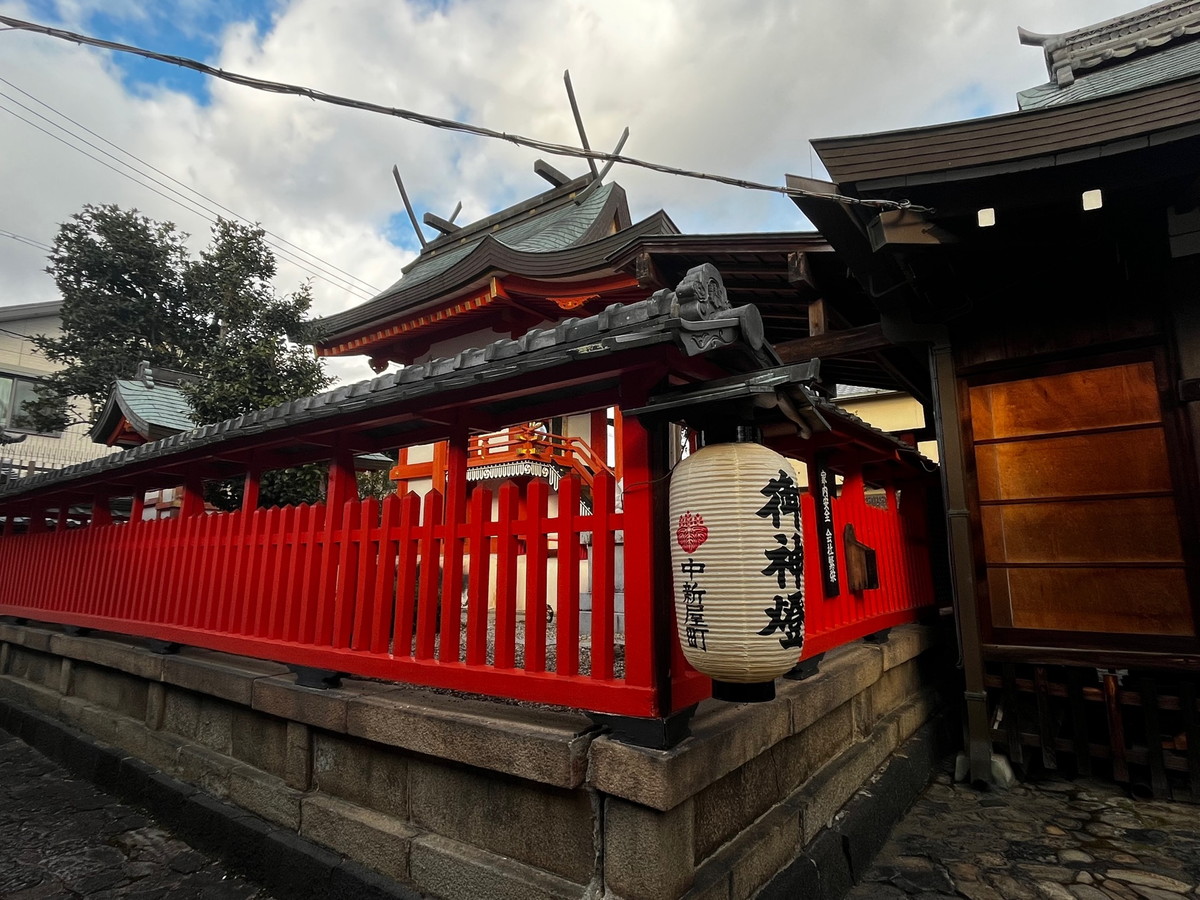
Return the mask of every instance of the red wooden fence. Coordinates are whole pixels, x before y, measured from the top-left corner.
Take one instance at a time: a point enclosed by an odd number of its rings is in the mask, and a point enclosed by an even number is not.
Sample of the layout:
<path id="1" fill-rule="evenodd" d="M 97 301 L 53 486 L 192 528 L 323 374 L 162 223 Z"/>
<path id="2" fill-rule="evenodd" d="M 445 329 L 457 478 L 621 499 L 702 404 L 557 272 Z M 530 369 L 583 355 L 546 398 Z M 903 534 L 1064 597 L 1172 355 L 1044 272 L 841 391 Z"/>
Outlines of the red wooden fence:
<path id="1" fill-rule="evenodd" d="M 0 613 L 123 633 L 348 673 L 632 716 L 664 716 L 709 695 L 709 681 L 686 665 L 672 632 L 667 660 L 660 629 L 673 628 L 670 597 L 658 589 L 653 492 L 666 487 L 644 480 L 628 485 L 618 512 L 614 477 L 602 471 L 594 480 L 591 513 L 579 504 L 582 486 L 577 475 L 562 479 L 554 509 L 546 482 L 507 483 L 495 494 L 481 485 L 469 490 L 463 466 L 447 492 L 362 501 L 204 514 L 194 488 L 180 518 L 113 523 L 99 502 L 87 527 L 63 528 L 64 515 L 35 516 L 27 533 L 0 536 Z M 846 571 L 841 530 L 847 523 L 878 555 L 879 588 L 824 596 L 816 558 L 817 526 L 811 494 L 802 503 L 807 547 L 805 658 L 915 617 L 934 600 L 921 490 L 906 488 L 904 510 L 898 509 L 895 487 L 886 488 L 887 509 L 867 504 L 859 475 L 850 470 L 834 504 L 839 566 Z M 591 633 L 580 634 L 581 578 L 591 577 Z M 624 635 L 615 632 L 619 582 L 624 584 Z M 630 427 L 631 452 L 644 454 L 644 433 Z M 525 615 L 518 615 L 518 580 L 524 580 Z M 551 622 L 546 601 L 556 597 Z"/>

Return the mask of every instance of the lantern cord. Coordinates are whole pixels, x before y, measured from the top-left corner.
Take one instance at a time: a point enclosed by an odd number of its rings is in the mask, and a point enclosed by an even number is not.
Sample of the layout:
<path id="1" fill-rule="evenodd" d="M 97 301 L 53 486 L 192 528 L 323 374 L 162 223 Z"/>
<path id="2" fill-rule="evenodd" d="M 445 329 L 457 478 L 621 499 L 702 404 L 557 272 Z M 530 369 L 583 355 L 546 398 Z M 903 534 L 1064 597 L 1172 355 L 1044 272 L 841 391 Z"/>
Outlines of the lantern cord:
<path id="1" fill-rule="evenodd" d="M 216 68 L 186 57 L 161 53 L 0 15 L 0 22 L 12 29 L 34 32 L 67 41 L 135 55 L 192 70 L 208 76 L 261 91 L 306 97 L 314 101 L 356 110 L 391 116 L 431 127 L 499 140 L 559 156 L 621 164 L 681 177 L 710 181 L 744 189 L 777 193 L 790 197 L 823 199 L 846 205 L 867 207 L 879 210 L 908 210 L 932 214 L 933 208 L 913 204 L 910 200 L 890 200 L 854 197 L 831 192 L 819 192 L 784 186 L 767 184 L 734 177 L 679 168 L 623 155 L 550 142 L 400 108 L 386 106 L 320 91 L 309 87 L 261 79 Z"/>

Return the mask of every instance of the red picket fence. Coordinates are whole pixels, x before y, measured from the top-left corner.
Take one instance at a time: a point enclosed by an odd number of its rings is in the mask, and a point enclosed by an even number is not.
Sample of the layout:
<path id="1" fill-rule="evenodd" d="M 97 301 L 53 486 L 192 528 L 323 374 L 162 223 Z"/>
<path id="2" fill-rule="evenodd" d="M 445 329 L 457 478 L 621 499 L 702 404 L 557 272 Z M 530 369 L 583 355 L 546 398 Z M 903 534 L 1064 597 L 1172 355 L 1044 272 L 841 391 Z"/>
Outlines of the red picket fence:
<path id="1" fill-rule="evenodd" d="M 592 484 L 591 511 L 579 502 L 585 488 L 574 474 L 561 480 L 554 506 L 546 482 L 505 483 L 495 495 L 485 487 L 451 480 L 446 497 L 436 491 L 337 504 L 204 513 L 196 499 L 180 518 L 111 524 L 102 505 L 87 527 L 50 529 L 54 517 L 38 517 L 28 532 L 0 535 L 0 614 L 123 633 L 323 669 L 621 715 L 663 717 L 710 695 L 710 682 L 686 664 L 674 633 L 672 599 L 659 588 L 653 491 L 665 489 L 642 479 L 627 485 L 619 512 L 613 474 L 600 472 Z M 805 658 L 891 626 L 912 621 L 934 601 L 922 486 L 906 487 L 902 509 L 894 486 L 885 487 L 886 509 L 868 504 L 858 472 L 850 469 L 833 504 L 839 569 L 846 573 L 843 527 L 853 525 L 858 540 L 876 551 L 879 587 L 851 592 L 842 578 L 838 596 L 824 598 L 819 562 L 816 514 L 811 493 L 801 505 L 807 553 Z M 581 594 L 591 581 L 591 633 L 581 633 Z M 624 583 L 623 635 L 616 633 L 619 585 Z M 631 450 L 638 454 L 642 432 L 630 426 Z M 519 614 L 520 583 L 525 599 L 524 615 Z"/>
<path id="2" fill-rule="evenodd" d="M 619 643 L 614 633 L 615 537 L 625 526 L 625 513 L 615 511 L 614 477 L 604 472 L 594 479 L 591 514 L 580 513 L 580 479 L 571 475 L 559 484 L 557 512 L 550 514 L 548 484 L 532 480 L 524 491 L 508 482 L 497 493 L 476 486 L 460 522 L 447 517 L 441 493 L 349 501 L 335 511 L 318 504 L 114 524 L 6 536 L 0 540 L 0 570 L 8 573 L 0 599 L 0 613 L 142 636 L 325 669 L 620 714 L 658 714 L 651 685 L 651 627 L 641 627 Z M 579 604 L 583 541 L 590 541 L 592 612 L 590 641 L 581 644 Z M 650 609 L 650 579 L 626 576 L 626 622 L 649 626 L 633 609 Z M 558 601 L 552 625 L 548 622 L 548 560 L 559 560 L 554 587 Z M 518 577 L 523 578 L 527 598 L 522 641 L 518 639 Z M 626 558 L 627 574 L 639 561 Z"/>

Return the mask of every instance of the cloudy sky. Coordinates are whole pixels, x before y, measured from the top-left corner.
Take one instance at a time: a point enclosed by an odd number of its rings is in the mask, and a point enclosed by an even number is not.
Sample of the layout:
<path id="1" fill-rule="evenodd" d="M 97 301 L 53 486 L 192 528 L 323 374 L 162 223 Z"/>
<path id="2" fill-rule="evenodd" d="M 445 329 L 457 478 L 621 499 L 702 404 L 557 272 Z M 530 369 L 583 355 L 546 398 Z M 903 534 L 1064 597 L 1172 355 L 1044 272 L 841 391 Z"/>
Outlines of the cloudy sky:
<path id="1" fill-rule="evenodd" d="M 809 138 L 884 130 L 1012 111 L 1015 91 L 1046 81 L 1041 50 L 1018 44 L 1016 26 L 1052 33 L 1097 22 L 1133 8 L 1131 0 L 818 0 L 346 0 L 0 0 L 0 14 L 204 61 L 221 68 L 559 142 L 577 141 L 562 82 L 569 67 L 592 145 L 610 150 L 625 125 L 632 133 L 624 153 L 659 162 L 779 184 L 785 173 L 824 175 L 808 146 Z M 43 257 L 58 225 L 85 204 L 115 203 L 179 225 L 202 247 L 214 216 L 234 214 L 263 224 L 281 249 L 280 291 L 313 277 L 318 313 L 343 310 L 396 279 L 417 246 L 389 171 L 397 163 L 417 209 L 447 216 L 461 200 L 460 222 L 479 218 L 546 187 L 531 170 L 538 153 L 498 142 L 226 84 L 168 65 L 20 31 L 0 31 L 0 306 L 55 298 Z M 610 177 L 627 187 L 635 220 L 662 207 L 687 232 L 807 229 L 795 205 L 783 198 L 618 167 Z M 583 173 L 580 161 L 550 159 L 569 174 Z"/>

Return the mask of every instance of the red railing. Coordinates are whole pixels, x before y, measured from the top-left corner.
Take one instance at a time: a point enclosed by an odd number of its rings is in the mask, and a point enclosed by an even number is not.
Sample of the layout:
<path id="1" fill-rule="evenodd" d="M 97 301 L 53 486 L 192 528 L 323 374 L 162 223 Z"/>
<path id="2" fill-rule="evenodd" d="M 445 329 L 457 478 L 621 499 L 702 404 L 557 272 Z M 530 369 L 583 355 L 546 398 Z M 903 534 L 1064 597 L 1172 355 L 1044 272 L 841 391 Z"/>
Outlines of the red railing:
<path id="1" fill-rule="evenodd" d="M 564 477 L 552 512 L 547 483 L 533 481 L 523 491 L 510 482 L 496 494 L 476 486 L 461 521 L 447 521 L 441 493 L 349 502 L 334 512 L 320 504 L 124 523 L 7 536 L 0 540 L 0 570 L 6 573 L 0 613 L 125 633 L 344 672 L 622 714 L 656 715 L 651 679 L 651 628 L 642 614 L 652 604 L 648 579 L 629 576 L 637 561 L 626 557 L 626 622 L 639 624 L 619 641 L 614 633 L 615 536 L 626 527 L 625 514 L 616 511 L 613 476 L 602 474 L 595 479 L 593 513 L 580 514 L 578 477 Z M 591 632 L 581 644 L 579 598 L 584 535 L 590 540 Z M 518 579 L 524 581 L 525 613 L 518 617 Z"/>
<path id="2" fill-rule="evenodd" d="M 124 633 L 334 671 L 622 715 L 662 717 L 710 695 L 710 683 L 685 663 L 674 633 L 673 605 L 663 570 L 666 524 L 656 520 L 656 493 L 667 485 L 648 476 L 649 434 L 632 421 L 623 431 L 626 481 L 621 505 L 612 473 L 596 474 L 590 510 L 579 502 L 584 486 L 578 475 L 565 476 L 555 493 L 544 480 L 504 484 L 497 493 L 467 480 L 468 442 L 463 439 L 445 491 L 313 506 L 253 509 L 205 513 L 194 482 L 177 519 L 140 521 L 140 503 L 129 523 L 111 523 L 107 501 L 97 500 L 84 527 L 67 528 L 62 501 L 33 508 L 27 532 L 16 533 L 10 509 L 0 541 L 0 614 Z M 846 573 L 844 526 L 876 554 L 878 586 L 852 591 L 843 577 L 841 593 L 826 599 L 818 557 L 817 521 L 811 494 L 801 502 L 806 553 L 806 658 L 891 626 L 911 621 L 934 602 L 925 496 L 930 475 L 908 471 L 900 499 L 894 484 L 884 484 L 879 505 L 868 503 L 858 465 L 842 462 L 842 489 L 832 502 L 838 568 Z M 581 594 L 591 588 L 590 631 L 581 630 Z M 333 466 L 343 498 L 353 486 L 353 471 Z"/>

